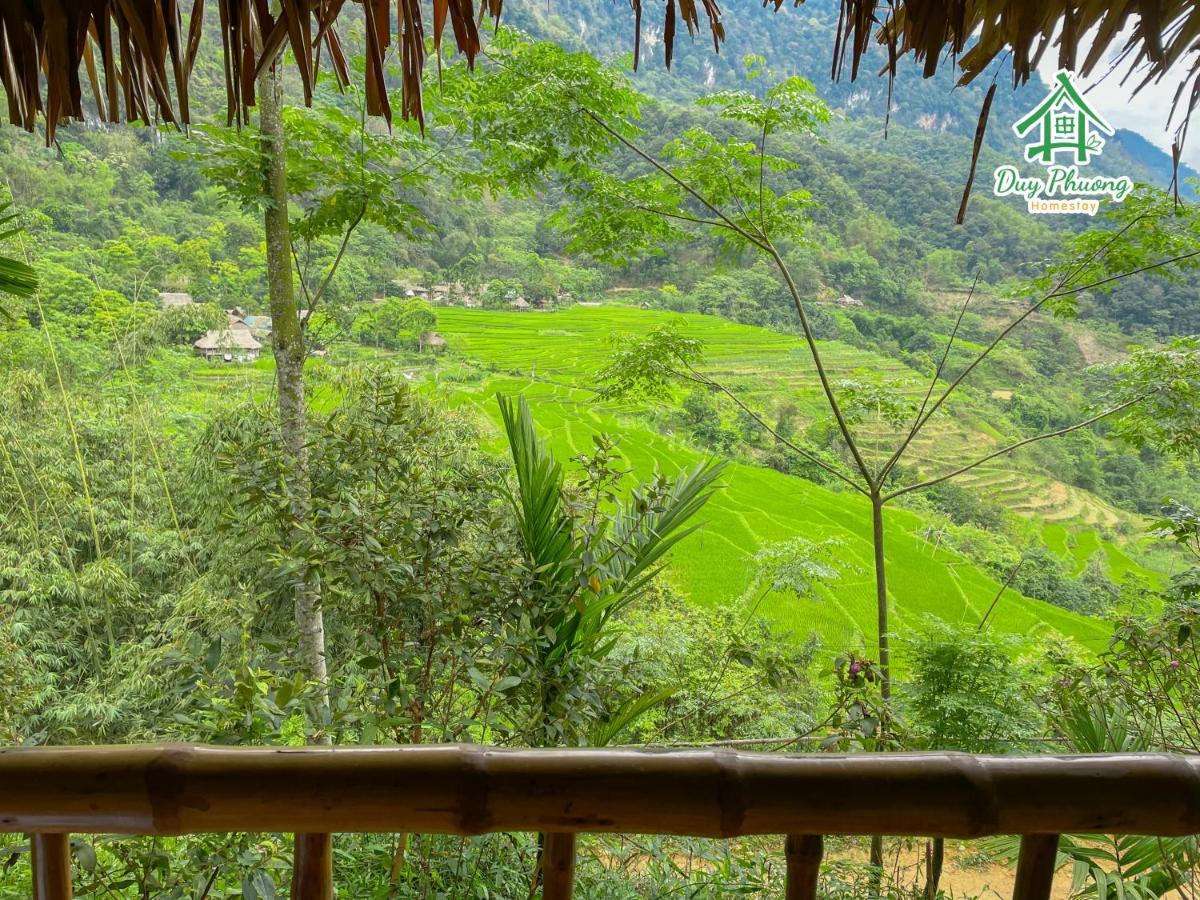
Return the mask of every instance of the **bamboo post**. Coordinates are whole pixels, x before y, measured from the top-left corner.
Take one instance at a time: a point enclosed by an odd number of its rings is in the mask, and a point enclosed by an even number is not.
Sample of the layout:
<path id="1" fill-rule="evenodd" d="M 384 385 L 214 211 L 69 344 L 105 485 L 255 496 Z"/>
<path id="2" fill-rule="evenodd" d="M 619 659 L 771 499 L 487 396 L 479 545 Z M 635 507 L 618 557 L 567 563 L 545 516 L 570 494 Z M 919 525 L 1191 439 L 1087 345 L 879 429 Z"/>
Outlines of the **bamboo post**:
<path id="1" fill-rule="evenodd" d="M 1022 837 L 1012 900 L 1049 900 L 1056 866 L 1059 835 L 1026 835 Z"/>
<path id="2" fill-rule="evenodd" d="M 570 900 L 573 895 L 573 881 L 576 851 L 575 833 L 553 832 L 546 834 L 542 857 L 543 881 L 543 900 Z"/>
<path id="3" fill-rule="evenodd" d="M 332 900 L 333 895 L 332 872 L 332 842 L 331 835 L 327 833 L 296 833 L 295 838 L 294 869 L 291 890 L 291 900 Z"/>
<path id="4" fill-rule="evenodd" d="M 787 835 L 785 843 L 786 873 L 786 900 L 816 900 L 817 894 L 820 864 L 823 856 L 823 838 L 818 835 Z"/>
<path id="5" fill-rule="evenodd" d="M 65 833 L 34 833 L 31 841 L 32 893 L 34 900 L 71 900 L 73 895 L 69 843 L 69 836 Z"/>

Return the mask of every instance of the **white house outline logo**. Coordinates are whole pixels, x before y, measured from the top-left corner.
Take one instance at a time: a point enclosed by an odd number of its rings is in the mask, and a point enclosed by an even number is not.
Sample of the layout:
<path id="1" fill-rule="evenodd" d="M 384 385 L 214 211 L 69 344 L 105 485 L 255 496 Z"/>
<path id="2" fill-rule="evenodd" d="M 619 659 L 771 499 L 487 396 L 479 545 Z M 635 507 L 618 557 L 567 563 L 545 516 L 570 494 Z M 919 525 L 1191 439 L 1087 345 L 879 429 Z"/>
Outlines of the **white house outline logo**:
<path id="1" fill-rule="evenodd" d="M 1099 155 L 1105 143 L 1099 132 L 1112 136 L 1115 132 L 1111 125 L 1086 103 L 1072 82 L 1069 73 L 1065 70 L 1057 73 L 1055 85 L 1043 101 L 1012 127 L 1018 137 L 1023 138 L 1040 125 L 1040 139 L 1025 145 L 1025 158 L 1048 166 L 1054 163 L 1059 152 L 1073 156 L 1072 161 L 1079 165 L 1087 164 L 1091 154 Z"/>

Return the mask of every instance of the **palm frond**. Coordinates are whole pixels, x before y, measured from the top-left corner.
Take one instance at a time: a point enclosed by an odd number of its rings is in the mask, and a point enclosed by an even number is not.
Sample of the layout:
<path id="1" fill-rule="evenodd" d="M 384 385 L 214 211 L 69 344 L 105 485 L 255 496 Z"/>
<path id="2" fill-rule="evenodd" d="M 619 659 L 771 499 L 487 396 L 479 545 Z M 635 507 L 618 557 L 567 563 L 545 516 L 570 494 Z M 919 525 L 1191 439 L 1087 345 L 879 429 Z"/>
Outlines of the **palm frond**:
<path id="1" fill-rule="evenodd" d="M 9 258 L 0 256 L 0 292 L 11 294 L 20 297 L 30 297 L 37 291 L 38 281 L 36 273 L 32 268 L 23 262 Z"/>
<path id="2" fill-rule="evenodd" d="M 699 528 L 699 522 L 688 525 L 713 495 L 716 481 L 726 467 L 726 463 L 710 459 L 681 474 L 673 480 L 657 512 L 646 518 L 638 511 L 639 498 L 635 496 L 621 505 L 610 539 L 614 549 L 607 566 L 607 573 L 620 593 L 632 599 L 644 588 L 657 572 L 659 564 L 670 549 Z"/>
<path id="3" fill-rule="evenodd" d="M 38 281 L 35 270 L 24 262 L 4 256 L 0 256 L 0 293 L 7 293 L 23 298 L 32 296 L 37 291 Z M 10 225 L 17 220 L 17 213 L 8 211 L 13 207 L 11 201 L 0 202 L 0 241 L 8 239 L 21 233 L 22 229 L 20 225 Z M 6 317 L 11 318 L 10 314 L 1 306 L 0 313 Z"/>
<path id="4" fill-rule="evenodd" d="M 671 687 L 647 692 L 634 697 L 622 704 L 605 718 L 594 725 L 589 736 L 589 746 L 596 747 L 609 746 L 625 733 L 643 714 L 666 701 L 676 693 L 676 688 Z"/>
<path id="5" fill-rule="evenodd" d="M 522 541 L 534 570 L 543 580 L 558 581 L 576 553 L 571 531 L 571 522 L 562 504 L 563 470 L 536 431 L 528 404 L 524 397 L 519 397 L 516 403 L 501 395 L 498 399 L 517 479 L 517 490 L 511 498 L 516 514 Z"/>

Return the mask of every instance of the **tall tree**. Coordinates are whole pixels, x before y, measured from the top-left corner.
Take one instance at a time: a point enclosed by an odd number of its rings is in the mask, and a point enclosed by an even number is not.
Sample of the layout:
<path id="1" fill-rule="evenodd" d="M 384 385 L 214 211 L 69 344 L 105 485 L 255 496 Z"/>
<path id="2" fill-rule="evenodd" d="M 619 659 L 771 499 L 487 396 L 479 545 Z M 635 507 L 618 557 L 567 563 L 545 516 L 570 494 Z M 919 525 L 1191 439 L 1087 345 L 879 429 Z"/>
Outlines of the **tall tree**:
<path id="1" fill-rule="evenodd" d="M 283 86 L 278 64 L 264 68 L 257 85 L 263 184 L 267 285 L 273 332 L 272 344 L 276 367 L 279 427 L 289 475 L 286 479 L 294 524 L 293 539 L 301 541 L 310 506 L 306 446 L 307 415 L 303 366 L 307 355 L 293 276 L 292 248 L 283 107 Z M 301 657 L 311 677 L 321 685 L 322 700 L 328 706 L 327 662 L 325 656 L 325 630 L 318 589 L 303 568 L 296 569 L 293 602 Z"/>
<path id="2" fill-rule="evenodd" d="M 424 217 L 400 194 L 425 183 L 438 166 L 448 165 L 451 157 L 424 140 L 415 124 L 406 124 L 389 133 L 367 119 L 362 92 L 351 89 L 342 94 L 321 90 L 311 110 L 285 106 L 281 65 L 264 68 L 257 82 L 258 128 L 197 128 L 194 144 L 185 152 L 197 161 L 204 175 L 244 209 L 262 214 L 266 249 L 266 276 L 276 372 L 278 421 L 288 474 L 286 480 L 294 525 L 289 553 L 294 560 L 292 597 L 300 657 L 310 677 L 319 682 L 328 702 L 324 625 L 319 583 L 306 559 L 311 500 L 306 446 L 308 413 L 305 392 L 306 332 L 311 316 L 327 299 L 352 237 L 364 221 L 381 225 L 401 238 L 413 238 L 424 225 Z M 260 178 L 246 178 L 247 171 L 260 173 Z"/>

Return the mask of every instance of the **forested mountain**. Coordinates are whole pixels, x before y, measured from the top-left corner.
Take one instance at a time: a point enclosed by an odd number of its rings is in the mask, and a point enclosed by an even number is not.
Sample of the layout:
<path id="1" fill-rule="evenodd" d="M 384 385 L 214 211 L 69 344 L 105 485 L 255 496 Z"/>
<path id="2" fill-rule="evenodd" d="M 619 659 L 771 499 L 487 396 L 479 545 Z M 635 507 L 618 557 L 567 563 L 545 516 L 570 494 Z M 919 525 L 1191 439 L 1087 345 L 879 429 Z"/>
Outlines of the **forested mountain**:
<path id="1" fill-rule="evenodd" d="M 887 64 L 886 47 L 875 47 L 854 80 L 848 68 L 834 79 L 830 47 L 834 47 L 840 4 L 837 0 L 807 0 L 802 4 L 765 5 L 752 0 L 733 0 L 721 6 L 732 23 L 718 55 L 713 53 L 710 33 L 703 29 L 692 39 L 677 40 L 671 71 L 665 68 L 661 28 L 657 22 L 644 22 L 635 81 L 646 91 L 662 99 L 686 102 L 709 90 L 740 87 L 744 81 L 743 58 L 748 54 L 764 56 L 779 75 L 799 75 L 813 82 L 824 99 L 847 118 L 869 124 L 882 135 L 885 115 L 893 127 L 973 140 L 984 97 L 993 79 L 999 82 L 986 133 L 986 144 L 1009 161 L 1021 161 L 1020 143 L 1009 127 L 1040 102 L 1047 90 L 1039 80 L 1013 87 L 1010 72 L 1001 66 L 967 84 L 956 85 L 953 73 L 944 67 L 927 79 L 913 61 L 901 66 L 893 83 L 875 74 Z M 532 33 L 566 45 L 580 46 L 601 57 L 625 54 L 632 61 L 634 48 L 626 10 L 607 0 L 591 0 L 572 6 L 569 15 L 554 5 L 532 4 L 506 11 L 506 21 Z M 1133 131 L 1121 128 L 1094 165 L 1100 172 L 1125 172 L 1135 179 L 1166 188 L 1173 176 L 1170 156 Z M 954 179 L 970 159 L 956 140 L 946 144 L 939 173 Z M 1184 164 L 1180 177 L 1185 181 L 1198 173 Z M 902 143 L 893 153 L 903 157 L 907 151 Z"/>

